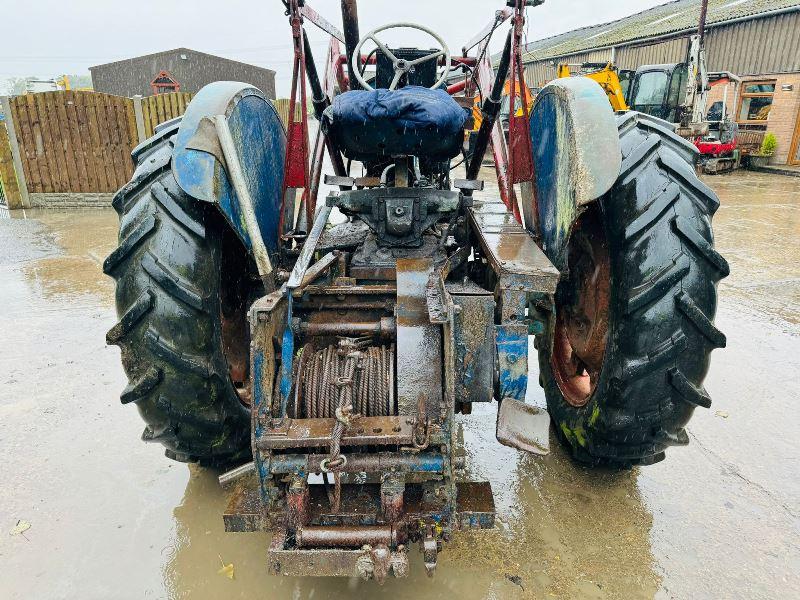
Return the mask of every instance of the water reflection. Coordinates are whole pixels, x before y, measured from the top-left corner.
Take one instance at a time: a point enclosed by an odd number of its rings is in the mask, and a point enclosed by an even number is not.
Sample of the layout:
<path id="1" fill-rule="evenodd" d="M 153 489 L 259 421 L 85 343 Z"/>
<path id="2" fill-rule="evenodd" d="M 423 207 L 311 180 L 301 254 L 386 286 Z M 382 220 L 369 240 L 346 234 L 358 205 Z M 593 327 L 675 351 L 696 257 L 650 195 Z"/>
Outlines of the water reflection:
<path id="1" fill-rule="evenodd" d="M 783 326 L 788 332 L 797 333 L 800 322 L 800 263 L 797 259 L 800 230 L 800 182 L 797 178 L 757 173 L 737 174 L 705 178 L 706 183 L 713 186 L 720 198 L 721 204 L 714 221 L 717 249 L 731 264 L 731 275 L 720 282 L 720 295 L 739 301 L 740 306 L 755 316 Z"/>
<path id="2" fill-rule="evenodd" d="M 104 303 L 113 303 L 113 281 L 102 273 L 102 262 L 115 245 L 118 222 L 116 213 L 110 209 L 86 209 L 66 211 L 37 209 L 22 211 L 11 211 L 11 219 L 27 218 L 33 224 L 40 223 L 44 227 L 37 233 L 39 246 L 49 250 L 46 255 L 23 263 L 22 271 L 34 287 L 35 293 L 49 299 L 71 299 L 79 302 L 82 297 L 90 296 Z M 59 251 L 51 251 L 54 245 Z"/>
<path id="3" fill-rule="evenodd" d="M 643 504 L 637 484 L 638 470 L 619 471 L 589 470 L 574 463 L 551 433 L 551 454 L 546 457 L 534 457 L 498 445 L 486 424 L 493 418 L 494 406 L 478 407 L 465 424 L 465 436 L 473 475 L 488 477 L 495 492 L 500 523 L 497 532 L 471 534 L 460 537 L 453 546 L 454 556 L 470 553 L 489 567 L 497 586 L 502 578 L 507 581 L 518 577 L 526 592 L 533 597 L 586 598 L 603 597 L 652 598 L 659 586 L 650 545 L 652 516 Z M 529 403 L 542 404 L 542 398 L 528 398 Z M 532 394 L 538 397 L 541 393 L 537 385 Z M 535 387 L 536 373 L 532 369 L 532 382 Z"/>

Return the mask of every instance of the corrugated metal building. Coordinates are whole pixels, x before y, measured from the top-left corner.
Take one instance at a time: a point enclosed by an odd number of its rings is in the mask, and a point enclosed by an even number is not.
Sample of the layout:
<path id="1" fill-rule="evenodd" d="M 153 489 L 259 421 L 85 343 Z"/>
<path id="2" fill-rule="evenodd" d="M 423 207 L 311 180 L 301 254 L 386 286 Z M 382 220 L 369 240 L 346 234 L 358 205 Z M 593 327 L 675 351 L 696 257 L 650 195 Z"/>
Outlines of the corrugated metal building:
<path id="1" fill-rule="evenodd" d="M 779 141 L 774 162 L 800 164 L 800 0 L 709 0 L 706 45 L 708 71 L 729 71 L 742 77 L 744 81 L 734 107 L 741 126 L 752 129 L 763 129 L 774 132 Z M 613 60 L 619 69 L 634 69 L 645 64 L 676 63 L 685 61 L 689 36 L 697 30 L 701 0 L 676 0 L 617 21 L 579 29 L 528 44 L 524 56 L 528 85 L 540 86 L 555 78 L 557 63 L 599 62 Z M 710 102 L 723 93 L 721 87 L 712 91 Z"/>
<path id="2" fill-rule="evenodd" d="M 275 99 L 275 72 L 268 69 L 185 48 L 170 50 L 90 67 L 94 91 L 129 97 L 136 95 L 148 96 L 160 92 L 177 91 L 195 93 L 206 84 L 216 81 L 225 80 L 241 81 L 252 84 L 263 92 L 268 98 Z"/>

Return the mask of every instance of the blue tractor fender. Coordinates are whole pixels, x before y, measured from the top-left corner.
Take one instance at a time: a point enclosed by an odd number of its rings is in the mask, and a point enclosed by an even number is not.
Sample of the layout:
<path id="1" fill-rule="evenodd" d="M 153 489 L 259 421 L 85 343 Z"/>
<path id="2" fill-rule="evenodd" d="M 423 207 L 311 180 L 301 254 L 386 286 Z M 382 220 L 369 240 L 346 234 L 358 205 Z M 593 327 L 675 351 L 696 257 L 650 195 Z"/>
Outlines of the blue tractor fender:
<path id="1" fill-rule="evenodd" d="M 201 201 L 215 204 L 249 251 L 252 252 L 253 244 L 241 210 L 240 204 L 225 168 L 225 162 L 212 120 L 223 114 L 229 125 L 252 200 L 254 210 L 266 248 L 271 252 L 277 249 L 279 237 L 278 229 L 285 158 L 286 136 L 284 127 L 274 106 L 258 89 L 242 82 L 214 82 L 202 88 L 191 101 L 180 124 L 172 157 L 172 169 L 178 184 L 184 192 Z"/>
<path id="2" fill-rule="evenodd" d="M 581 212 L 581 207 L 599 198 L 613 186 L 620 172 L 621 154 L 615 114 L 604 91 L 596 81 L 582 77 L 556 79 L 542 88 L 531 111 L 530 126 L 535 174 L 534 185 L 538 204 L 539 222 L 543 250 L 554 265 L 562 272 L 566 266 L 565 250 L 571 229 Z"/>

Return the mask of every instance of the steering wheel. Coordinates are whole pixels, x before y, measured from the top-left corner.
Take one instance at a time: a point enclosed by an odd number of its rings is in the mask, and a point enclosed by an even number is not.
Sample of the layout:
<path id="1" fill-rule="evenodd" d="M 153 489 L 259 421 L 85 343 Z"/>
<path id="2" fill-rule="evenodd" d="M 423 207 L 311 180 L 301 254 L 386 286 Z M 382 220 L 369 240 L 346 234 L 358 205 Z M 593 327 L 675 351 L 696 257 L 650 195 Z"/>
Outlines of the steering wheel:
<path id="1" fill-rule="evenodd" d="M 351 58 L 351 73 L 363 88 L 370 91 L 375 89 L 365 81 L 358 67 L 360 60 L 362 46 L 369 40 L 373 41 L 381 52 L 392 61 L 394 68 L 394 76 L 388 90 L 395 90 L 403 75 L 411 71 L 417 65 L 445 56 L 445 69 L 442 75 L 430 89 L 437 89 L 445 82 L 451 70 L 451 56 L 448 46 L 440 36 L 430 29 L 424 26 L 405 22 L 397 22 L 385 25 L 375 29 L 366 34 L 359 42 Z M 416 29 L 428 34 L 435 39 L 441 49 L 429 55 L 413 60 L 398 59 L 391 50 L 375 36 L 386 29 L 407 28 Z"/>

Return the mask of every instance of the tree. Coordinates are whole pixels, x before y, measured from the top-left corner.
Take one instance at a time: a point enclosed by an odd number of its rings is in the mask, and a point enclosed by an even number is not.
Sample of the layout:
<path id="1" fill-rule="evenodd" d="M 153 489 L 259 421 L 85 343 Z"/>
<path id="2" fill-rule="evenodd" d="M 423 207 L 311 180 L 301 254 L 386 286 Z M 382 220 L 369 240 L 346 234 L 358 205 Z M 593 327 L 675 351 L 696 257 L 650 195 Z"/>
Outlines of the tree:
<path id="1" fill-rule="evenodd" d="M 24 94 L 26 90 L 26 83 L 27 77 L 11 77 L 6 80 L 7 93 L 11 95 L 17 95 Z"/>
<path id="2" fill-rule="evenodd" d="M 72 75 L 67 75 L 70 85 L 71 89 L 83 89 L 87 88 L 91 89 L 93 86 L 90 74 L 80 75 L 74 74 Z"/>
<path id="3" fill-rule="evenodd" d="M 41 79 L 41 77 L 33 76 L 27 77 L 11 77 L 6 80 L 6 92 L 10 95 L 21 95 L 26 93 L 27 89 L 27 79 Z M 91 76 L 87 74 L 82 75 L 75 74 L 66 76 L 69 80 L 71 90 L 80 89 L 92 89 L 92 83 Z M 58 80 L 62 76 L 54 76 L 52 79 Z"/>

